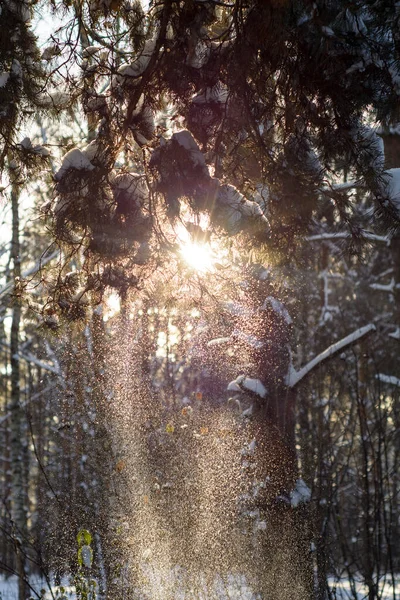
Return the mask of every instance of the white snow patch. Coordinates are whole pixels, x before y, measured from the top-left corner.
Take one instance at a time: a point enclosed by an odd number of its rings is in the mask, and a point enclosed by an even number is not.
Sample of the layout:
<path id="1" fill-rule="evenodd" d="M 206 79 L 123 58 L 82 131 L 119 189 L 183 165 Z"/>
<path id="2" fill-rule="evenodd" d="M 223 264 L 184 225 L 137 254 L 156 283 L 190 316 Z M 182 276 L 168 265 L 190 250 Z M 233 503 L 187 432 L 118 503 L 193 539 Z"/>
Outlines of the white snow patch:
<path id="1" fill-rule="evenodd" d="M 10 74 L 9 72 L 1 72 L 0 75 L 0 88 L 5 86 L 9 80 Z"/>
<path id="2" fill-rule="evenodd" d="M 40 155 L 46 157 L 50 156 L 50 151 L 46 148 L 44 146 L 38 145 L 33 148 L 33 149 L 35 153 Z"/>
<path id="3" fill-rule="evenodd" d="M 98 143 L 96 140 L 94 140 L 88 144 L 82 151 L 82 152 L 86 158 L 90 161 L 91 161 L 97 156 L 99 148 Z"/>
<path id="4" fill-rule="evenodd" d="M 217 206 L 222 212 L 223 219 L 226 220 L 227 229 L 232 233 L 238 232 L 240 230 L 242 217 L 258 217 L 268 225 L 268 222 L 263 213 L 259 205 L 255 202 L 247 200 L 235 187 L 229 184 L 224 184 L 219 186 L 217 197 Z"/>
<path id="5" fill-rule="evenodd" d="M 206 166 L 205 160 L 204 156 L 199 147 L 197 143 L 190 132 L 186 130 L 181 130 L 181 131 L 174 133 L 171 139 L 190 152 L 190 157 L 193 163 L 203 166 Z"/>
<path id="6" fill-rule="evenodd" d="M 389 337 L 394 338 L 392 339 L 400 340 L 400 329 L 398 326 L 395 331 L 389 334 Z"/>
<path id="7" fill-rule="evenodd" d="M 257 184 L 256 185 L 256 192 L 254 197 L 254 201 L 258 204 L 263 211 L 265 211 L 267 207 L 269 199 L 270 194 L 268 186 L 265 184 L 259 183 Z"/>
<path id="8" fill-rule="evenodd" d="M 257 520 L 255 524 L 255 529 L 258 531 L 264 531 L 267 529 L 267 525 L 266 521 L 261 520 Z"/>
<path id="9" fill-rule="evenodd" d="M 229 383 L 227 387 L 227 391 L 243 392 L 241 391 L 243 391 L 240 385 L 242 382 L 245 376 L 243 375 L 241 375 L 234 380 Z"/>
<path id="10" fill-rule="evenodd" d="M 22 78 L 23 72 L 23 71 L 22 67 L 20 63 L 17 59 L 13 59 L 11 69 L 11 73 L 18 78 Z"/>
<path id="11" fill-rule="evenodd" d="M 292 507 L 295 508 L 300 504 L 306 503 L 310 501 L 311 497 L 311 491 L 302 478 L 298 478 L 296 482 L 295 488 L 290 493 L 290 502 Z"/>
<path id="12" fill-rule="evenodd" d="M 254 455 L 257 444 L 257 442 L 255 438 L 253 438 L 250 443 L 246 444 L 241 453 L 243 456 Z"/>
<path id="13" fill-rule="evenodd" d="M 365 127 L 362 131 L 365 142 L 366 142 L 367 148 L 364 149 L 364 153 L 370 144 L 371 148 L 371 159 L 374 151 L 378 150 L 377 155 L 374 160 L 371 161 L 371 165 L 375 168 L 379 169 L 384 167 L 385 158 L 384 149 L 384 142 L 381 136 L 377 135 L 377 129 L 373 128 Z"/>
<path id="14" fill-rule="evenodd" d="M 193 590 L 189 591 L 185 587 L 184 572 L 179 567 L 173 568 L 167 573 L 151 563 L 152 553 L 151 548 L 147 548 L 142 551 L 142 563 L 141 568 L 146 581 L 144 589 L 135 589 L 135 594 L 140 599 L 150 596 L 154 598 L 155 592 L 167 586 L 173 586 L 176 591 L 175 600 L 185 600 L 193 597 Z M 211 585 L 211 590 L 204 577 L 204 580 L 199 572 L 197 576 L 198 586 L 198 599 L 205 600 L 211 597 L 220 600 L 260 600 L 260 595 L 255 595 L 246 579 L 245 575 L 238 573 L 228 575 L 223 578 L 217 574 Z M 330 577 L 328 581 L 330 590 L 334 590 L 336 600 L 347 600 L 354 597 L 350 583 L 346 578 L 340 578 Z M 0 576 L 0 593 L 2 600 L 18 600 L 18 577 L 14 575 L 9 577 Z M 41 589 L 47 590 L 43 600 L 49 600 L 60 595 L 60 587 L 53 584 L 50 594 L 46 580 L 36 577 L 30 577 L 30 583 L 39 595 Z M 387 581 L 384 576 L 379 582 L 379 592 L 381 600 L 393 600 L 395 591 L 391 581 Z M 368 591 L 362 580 L 362 576 L 357 576 L 355 583 L 355 587 L 358 600 L 365 599 L 368 595 Z M 69 578 L 64 578 L 61 584 L 65 591 L 66 597 L 70 600 L 76 599 L 75 588 L 70 583 Z M 399 586 L 399 580 L 396 576 L 395 586 Z M 250 517 L 257 519 L 257 514 Z M 263 530 L 263 524 L 259 529 Z"/>
<path id="15" fill-rule="evenodd" d="M 322 33 L 323 33 L 328 37 L 334 37 L 335 35 L 334 31 L 329 27 L 327 26 L 322 26 L 321 29 Z"/>
<path id="16" fill-rule="evenodd" d="M 25 149 L 26 150 L 45 157 L 49 156 L 50 154 L 49 150 L 43 146 L 39 145 L 37 145 L 33 146 L 31 141 L 29 137 L 25 137 L 20 143 L 21 147 Z"/>
<path id="17" fill-rule="evenodd" d="M 130 64 L 122 65 L 118 70 L 118 74 L 123 77 L 134 78 L 140 77 L 144 72 L 148 66 L 156 46 L 156 39 L 152 38 L 146 42 L 142 52 L 138 58 Z"/>
<path id="18" fill-rule="evenodd" d="M 135 199 L 138 204 L 143 207 L 148 198 L 148 188 L 144 176 L 137 173 L 123 173 L 113 176 L 111 180 L 112 187 L 116 190 L 124 191 L 128 193 L 130 197 Z"/>
<path id="19" fill-rule="evenodd" d="M 68 170 L 72 169 L 79 170 L 85 170 L 90 171 L 94 169 L 94 167 L 90 161 L 80 149 L 74 148 L 65 154 L 62 160 L 62 164 L 60 168 L 54 176 L 56 181 L 60 181 Z"/>
<path id="20" fill-rule="evenodd" d="M 263 384 L 259 379 L 250 378 L 242 374 L 228 384 L 227 391 L 239 391 L 244 392 L 243 388 L 252 392 L 263 398 L 265 398 L 267 394 L 267 390 Z"/>
<path id="21" fill-rule="evenodd" d="M 345 578 L 337 579 L 333 577 L 328 578 L 328 583 L 330 590 L 334 590 L 334 597 L 338 600 L 349 600 L 355 598 L 353 588 L 355 588 L 355 591 L 357 600 L 365 600 L 368 596 L 368 587 L 363 583 L 363 579 L 360 574 L 352 584 Z M 394 589 L 391 581 L 387 581 L 384 575 L 378 584 L 379 593 L 378 597 L 382 600 L 393 600 L 399 584 L 398 575 L 396 578 Z"/>
<path id="22" fill-rule="evenodd" d="M 394 168 L 386 171 L 387 176 L 388 174 L 386 189 L 390 199 L 400 212 L 400 168 Z"/>
<path id="23" fill-rule="evenodd" d="M 83 565 L 87 568 L 91 568 L 92 564 L 92 556 L 93 558 L 91 546 L 85 545 L 81 547 L 80 554 L 82 561 Z"/>
<path id="24" fill-rule="evenodd" d="M 352 235 L 348 232 L 327 232 L 323 233 L 305 237 L 305 239 L 310 242 L 317 241 L 326 241 L 338 239 L 350 239 Z M 379 235 L 363 230 L 359 233 L 366 239 L 373 241 L 382 242 L 389 246 L 390 244 L 390 238 L 387 236 L 383 236 Z M 338 188 L 332 185 L 332 189 L 338 189 Z"/>
<path id="25" fill-rule="evenodd" d="M 139 98 L 131 115 L 132 117 L 136 117 L 140 114 L 144 107 L 144 96 L 142 93 Z"/>
<path id="26" fill-rule="evenodd" d="M 32 149 L 32 143 L 29 137 L 25 137 L 21 142 L 20 145 L 25 149 Z"/>
<path id="27" fill-rule="evenodd" d="M 249 408 L 245 409 L 241 414 L 242 418 L 248 418 L 252 417 L 254 409 L 254 405 L 252 403 Z"/>
<path id="28" fill-rule="evenodd" d="M 260 380 L 258 379 L 251 378 L 245 377 L 245 378 L 242 383 L 243 387 L 255 393 L 260 396 L 260 397 L 265 398 L 267 394 L 267 390 Z"/>

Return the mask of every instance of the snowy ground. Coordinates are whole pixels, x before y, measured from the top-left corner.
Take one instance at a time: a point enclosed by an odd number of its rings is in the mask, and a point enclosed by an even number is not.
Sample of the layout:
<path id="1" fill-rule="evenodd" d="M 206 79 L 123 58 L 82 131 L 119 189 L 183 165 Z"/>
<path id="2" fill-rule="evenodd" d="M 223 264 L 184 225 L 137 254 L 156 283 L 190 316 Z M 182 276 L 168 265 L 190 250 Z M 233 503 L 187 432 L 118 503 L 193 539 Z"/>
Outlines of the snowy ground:
<path id="1" fill-rule="evenodd" d="M 7 578 L 0 576 L 0 600 L 18 600 L 18 577 L 14 575 Z M 41 578 L 33 576 L 29 582 L 36 594 L 32 590 L 31 595 L 34 599 L 39 597 L 45 600 L 52 600 L 52 595 L 45 580 Z M 70 583 L 66 580 L 62 582 L 67 598 L 71 600 L 75 600 L 76 596 L 73 587 L 68 584 Z M 53 586 L 52 590 L 54 598 L 59 598 L 61 594 L 60 592 L 60 588 Z"/>
<path id="2" fill-rule="evenodd" d="M 336 583 L 334 579 L 330 579 L 329 584 L 332 591 L 333 598 L 336 600 L 355 600 L 349 581 L 343 579 Z M 394 590 L 392 584 L 388 580 L 387 582 L 381 581 L 380 590 L 382 594 L 381 600 L 400 600 L 400 578 L 397 577 Z M 356 586 L 357 600 L 365 600 L 368 598 L 367 587 L 360 582 L 356 582 Z"/>
<path id="3" fill-rule="evenodd" d="M 245 584 L 245 579 L 241 577 L 236 580 L 231 582 L 229 589 L 225 586 L 221 587 L 221 600 L 253 600 L 254 596 Z M 18 600 L 18 584 L 16 576 L 12 576 L 6 579 L 2 576 L 0 579 L 0 600 Z M 329 582 L 334 600 L 355 600 L 350 584 L 347 580 L 342 580 L 338 582 L 331 578 Z M 52 596 L 45 581 L 37 578 L 32 578 L 31 584 L 37 593 L 37 597 L 32 592 L 32 598 L 41 597 L 45 600 L 52 600 Z M 400 578 L 398 578 L 394 590 L 391 583 L 382 584 L 382 593 L 381 600 L 400 600 Z M 368 597 L 366 587 L 361 583 L 356 583 L 357 600 L 364 600 Z M 73 587 L 68 584 L 68 580 L 63 582 L 65 594 L 69 600 L 75 600 L 76 598 Z M 60 597 L 60 589 L 53 586 L 53 597 L 56 599 Z M 183 600 L 185 594 L 177 593 L 177 600 Z M 207 598 L 207 594 L 201 594 L 202 598 Z"/>

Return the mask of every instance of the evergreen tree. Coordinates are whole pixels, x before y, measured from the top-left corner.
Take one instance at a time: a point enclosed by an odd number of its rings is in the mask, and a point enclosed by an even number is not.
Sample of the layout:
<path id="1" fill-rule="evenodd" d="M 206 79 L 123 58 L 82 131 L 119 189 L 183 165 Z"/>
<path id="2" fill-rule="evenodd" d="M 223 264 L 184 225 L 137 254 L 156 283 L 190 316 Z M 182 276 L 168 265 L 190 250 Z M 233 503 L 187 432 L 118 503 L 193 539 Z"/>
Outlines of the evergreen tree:
<path id="1" fill-rule="evenodd" d="M 18 6 L 10 0 L 5 3 L 5 17 L 16 20 L 17 35 L 1 48 L 4 153 L 12 150 L 23 164 L 47 153 L 28 140 L 16 145 L 15 136 L 25 108 L 84 113 L 87 124 L 83 138 L 67 144 L 54 178 L 53 196 L 41 210 L 63 255 L 57 281 L 48 286 L 48 298 L 43 307 L 44 323 L 54 330 L 86 316 L 90 305 L 100 305 L 111 289 L 119 295 L 127 318 L 130 299 L 149 297 L 166 271 L 180 292 L 164 291 L 165 303 L 183 293 L 188 275 L 180 250 L 186 240 L 220 251 L 220 268 L 214 268 L 212 284 L 200 279 L 193 297 L 204 307 L 204 297 L 214 287 L 217 314 L 214 325 L 229 352 L 220 354 L 213 335 L 203 341 L 212 349 L 202 360 L 227 363 L 209 378 L 212 400 L 217 402 L 225 385 L 235 394 L 232 398 L 250 417 L 248 435 L 258 443 L 252 482 L 257 485 L 270 476 L 275 484 L 257 499 L 259 514 L 268 520 L 268 534 L 249 554 L 258 566 L 261 591 L 283 600 L 294 594 L 284 582 L 293 579 L 298 599 L 311 597 L 313 581 L 308 549 L 311 533 L 305 499 L 310 498 L 297 464 L 295 423 L 298 400 L 295 394 L 312 371 L 327 359 L 363 339 L 375 328 L 362 321 L 342 332 L 343 341 L 322 352 L 338 338 L 326 328 L 321 346 L 309 344 L 305 361 L 293 351 L 291 312 L 295 327 L 301 329 L 301 314 L 306 314 L 306 325 L 298 336 L 309 341 L 307 326 L 316 321 L 315 311 L 307 311 L 298 290 L 303 270 L 314 271 L 309 243 L 341 237 L 350 241 L 349 250 L 362 252 L 362 243 L 397 233 L 399 223 L 397 173 L 385 171 L 381 141 L 371 124 L 380 122 L 385 128 L 397 120 L 399 66 L 398 13 L 396 2 L 289 1 L 285 2 L 192 0 L 151 2 L 147 12 L 138 2 L 93 1 L 49 3 L 65 22 L 43 53 L 41 64 L 29 26 L 29 4 Z M 147 389 L 152 390 L 150 330 L 142 323 L 142 353 L 140 374 L 135 364 L 132 371 Z M 361 437 L 365 437 L 363 413 L 369 396 L 362 390 L 356 396 Z M 92 395 L 100 410 L 97 417 L 104 427 L 105 389 Z M 377 594 L 371 561 L 364 567 L 372 600 Z M 327 252 L 321 254 L 325 284 L 331 259 Z M 324 295 L 323 322 L 329 324 L 330 303 Z M 368 452 L 360 460 L 367 475 L 369 466 Z M 153 404 L 158 397 L 154 390 L 148 392 Z M 265 260 L 274 265 L 268 270 L 260 265 Z M 261 574 L 263 560 L 271 568 Z M 370 491 L 365 489 L 362 498 L 367 503 Z M 365 546 L 371 549 L 372 539 L 365 537 Z M 102 377 L 96 358 L 97 380 Z M 144 302 L 144 314 L 153 308 Z"/>

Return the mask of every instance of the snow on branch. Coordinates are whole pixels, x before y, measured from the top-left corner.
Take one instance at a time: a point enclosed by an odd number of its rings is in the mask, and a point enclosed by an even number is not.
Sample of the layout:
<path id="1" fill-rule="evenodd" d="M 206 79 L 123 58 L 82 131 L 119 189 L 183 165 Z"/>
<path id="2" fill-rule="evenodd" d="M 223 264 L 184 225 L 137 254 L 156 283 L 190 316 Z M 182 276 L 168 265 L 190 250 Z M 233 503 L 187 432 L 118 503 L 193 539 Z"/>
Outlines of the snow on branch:
<path id="1" fill-rule="evenodd" d="M 265 398 L 267 394 L 267 390 L 263 384 L 259 379 L 251 378 L 244 375 L 239 375 L 236 379 L 230 382 L 227 387 L 228 391 L 242 392 L 247 390 L 263 398 Z"/>
<path id="2" fill-rule="evenodd" d="M 309 503 L 312 494 L 310 489 L 301 477 L 296 482 L 295 487 L 290 493 L 290 503 L 293 508 L 295 508 L 301 504 Z"/>
<path id="3" fill-rule="evenodd" d="M 29 269 L 22 274 L 22 278 L 26 278 L 36 273 L 43 267 L 54 259 L 60 256 L 59 249 L 51 254 L 43 258 L 42 258 Z M 14 286 L 14 281 L 12 280 L 0 289 L 0 298 L 9 293 L 13 290 Z"/>
<path id="4" fill-rule="evenodd" d="M 376 377 L 379 381 L 400 387 L 400 379 L 394 376 L 391 376 L 380 373 L 376 375 Z"/>
<path id="5" fill-rule="evenodd" d="M 23 360 L 38 367 L 42 369 L 53 373 L 60 376 L 60 370 L 57 365 L 53 365 L 49 363 L 39 359 L 30 352 L 23 353 L 22 351 L 17 354 L 15 354 L 13 358 L 19 361 Z M 0 345 L 5 348 L 10 349 L 10 345 L 2 341 L 1 340 Z"/>
<path id="6" fill-rule="evenodd" d="M 395 331 L 391 333 L 388 334 L 389 336 L 390 337 L 397 340 L 400 340 L 400 329 L 398 326 Z"/>
<path id="7" fill-rule="evenodd" d="M 391 293 L 393 293 L 395 289 L 399 287 L 399 285 L 395 283 L 394 279 L 392 278 L 389 284 L 379 284 L 375 283 L 370 285 L 369 287 L 375 290 L 383 291 Z"/>
<path id="8" fill-rule="evenodd" d="M 55 366 L 43 361 L 39 359 L 31 353 L 19 353 L 16 358 L 25 360 L 25 361 L 38 367 L 42 369 L 54 373 L 52 374 L 60 375 L 59 369 Z"/>
<path id="9" fill-rule="evenodd" d="M 207 342 L 207 347 L 210 347 L 219 345 L 223 345 L 231 342 L 232 341 L 231 337 L 222 337 L 218 338 L 215 338 Z"/>
<path id="10" fill-rule="evenodd" d="M 351 234 L 348 232 L 334 232 L 330 233 L 325 233 L 309 236 L 305 239 L 310 242 L 317 241 L 325 241 L 341 239 L 347 239 L 351 238 Z M 371 233 L 366 231 L 362 231 L 361 236 L 367 240 L 371 241 L 382 242 L 389 246 L 391 241 L 388 236 L 383 236 Z"/>
<path id="11" fill-rule="evenodd" d="M 340 183 L 322 187 L 320 190 L 323 193 L 335 192 L 336 191 L 340 192 L 365 187 L 365 183 L 360 179 L 359 180 Z"/>
<path id="12" fill-rule="evenodd" d="M 286 383 L 288 387 L 293 388 L 306 376 L 315 368 L 341 350 L 353 344 L 371 332 L 376 330 L 375 325 L 370 324 L 358 329 L 344 338 L 335 343 L 330 346 L 304 366 L 304 367 L 297 372 L 292 365 L 287 376 Z"/>

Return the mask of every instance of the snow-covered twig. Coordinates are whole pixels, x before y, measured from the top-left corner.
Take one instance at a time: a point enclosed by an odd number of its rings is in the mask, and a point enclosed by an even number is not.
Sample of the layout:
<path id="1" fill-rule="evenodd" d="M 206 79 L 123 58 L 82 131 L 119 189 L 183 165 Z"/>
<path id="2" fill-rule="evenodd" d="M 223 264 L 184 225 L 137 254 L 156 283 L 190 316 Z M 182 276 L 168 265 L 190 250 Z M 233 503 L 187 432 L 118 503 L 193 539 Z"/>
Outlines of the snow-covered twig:
<path id="1" fill-rule="evenodd" d="M 400 379 L 394 376 L 390 376 L 383 374 L 380 373 L 376 375 L 376 377 L 379 381 L 400 387 Z"/>
<path id="2" fill-rule="evenodd" d="M 310 242 L 317 241 L 325 241 L 341 239 L 349 239 L 353 236 L 348 232 L 333 232 L 331 233 L 327 233 L 317 234 L 312 236 L 308 236 L 305 240 Z M 364 231 L 361 232 L 361 236 L 366 239 L 371 241 L 375 241 L 384 243 L 389 247 L 391 240 L 387 236 L 383 236 Z"/>
<path id="3" fill-rule="evenodd" d="M 19 353 L 18 358 L 22 359 L 29 363 L 33 364 L 38 367 L 53 373 L 57 375 L 61 375 L 58 369 L 54 366 L 37 358 L 37 357 L 30 353 Z"/>
<path id="4" fill-rule="evenodd" d="M 207 346 L 210 347 L 219 345 L 223 345 L 232 342 L 232 338 L 230 337 L 221 337 L 219 338 L 215 338 L 207 342 Z"/>
<path id="5" fill-rule="evenodd" d="M 370 284 L 370 288 L 371 288 L 375 290 L 383 291 L 391 293 L 393 293 L 395 289 L 399 287 L 397 283 L 396 285 L 395 282 L 393 278 L 392 278 L 389 284 L 381 284 L 373 283 L 375 284 Z"/>
<path id="6" fill-rule="evenodd" d="M 53 373 L 57 375 L 61 375 L 59 369 L 55 366 L 49 363 L 43 361 L 39 359 L 30 352 L 25 353 L 20 352 L 13 357 L 19 361 L 23 360 L 31 364 L 33 364 L 42 369 Z M 2 341 L 1 340 L 0 345 L 10 350 L 10 345 Z"/>
<path id="7" fill-rule="evenodd" d="M 292 366 L 289 371 L 286 382 L 289 388 L 293 388 L 306 376 L 315 368 L 338 352 L 350 345 L 353 344 L 371 332 L 376 330 L 375 325 L 370 324 L 358 329 L 349 335 L 330 346 L 304 366 L 304 367 L 297 372 Z"/>
<path id="8" fill-rule="evenodd" d="M 60 256 L 60 251 L 58 250 L 47 256 L 42 258 L 29 269 L 22 274 L 22 278 L 26 278 L 36 273 L 43 267 L 54 259 Z M 10 281 L 4 286 L 0 290 L 0 298 L 9 293 L 13 290 L 14 286 L 14 281 Z"/>
<path id="9" fill-rule="evenodd" d="M 45 341 L 45 346 L 48 357 L 52 360 L 54 366 L 55 372 L 60 378 L 63 384 L 63 387 L 65 387 L 65 379 L 59 362 L 57 357 L 55 353 L 48 342 L 49 341 Z"/>

